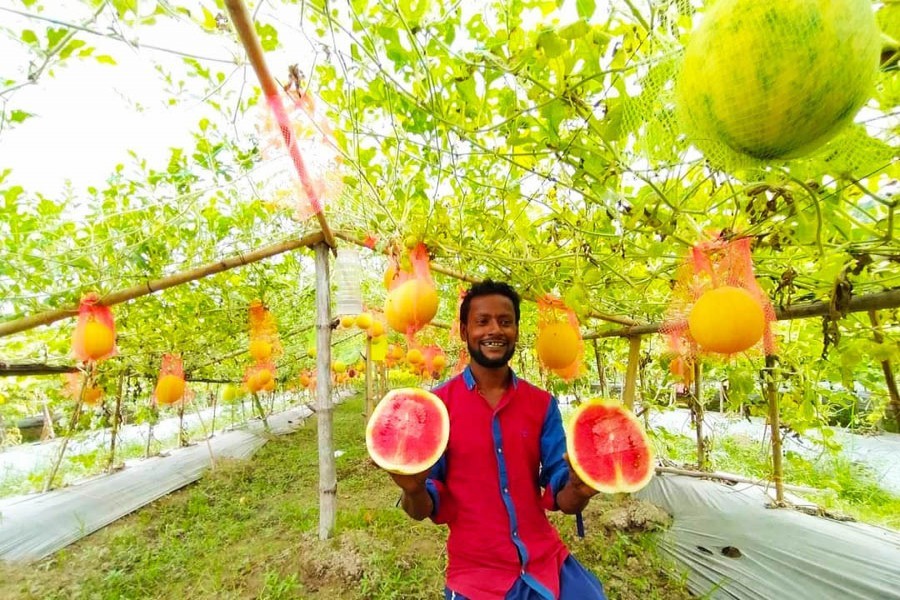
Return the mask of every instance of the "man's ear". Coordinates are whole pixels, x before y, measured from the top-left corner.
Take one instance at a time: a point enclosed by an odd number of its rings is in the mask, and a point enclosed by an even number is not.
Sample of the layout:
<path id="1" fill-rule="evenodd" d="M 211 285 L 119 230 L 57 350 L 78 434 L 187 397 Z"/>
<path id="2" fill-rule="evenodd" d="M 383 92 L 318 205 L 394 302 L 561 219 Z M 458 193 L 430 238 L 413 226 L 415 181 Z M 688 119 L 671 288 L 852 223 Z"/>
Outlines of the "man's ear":
<path id="1" fill-rule="evenodd" d="M 460 337 L 463 342 L 467 342 L 467 329 L 465 324 L 461 322 L 460 321 L 459 329 Z"/>

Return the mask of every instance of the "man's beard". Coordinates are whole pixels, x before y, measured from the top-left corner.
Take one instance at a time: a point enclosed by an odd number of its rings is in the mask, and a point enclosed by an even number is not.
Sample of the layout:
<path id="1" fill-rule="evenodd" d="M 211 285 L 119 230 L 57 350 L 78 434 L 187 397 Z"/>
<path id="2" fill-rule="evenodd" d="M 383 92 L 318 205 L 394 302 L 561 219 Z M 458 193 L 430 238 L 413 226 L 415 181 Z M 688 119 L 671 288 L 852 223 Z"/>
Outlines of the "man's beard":
<path id="1" fill-rule="evenodd" d="M 479 365 L 486 368 L 499 368 L 507 365 L 514 354 L 515 350 L 515 345 L 510 345 L 505 354 L 501 357 L 496 359 L 488 358 L 477 346 L 473 347 L 471 343 L 467 342 L 467 346 L 468 352 L 473 361 Z"/>

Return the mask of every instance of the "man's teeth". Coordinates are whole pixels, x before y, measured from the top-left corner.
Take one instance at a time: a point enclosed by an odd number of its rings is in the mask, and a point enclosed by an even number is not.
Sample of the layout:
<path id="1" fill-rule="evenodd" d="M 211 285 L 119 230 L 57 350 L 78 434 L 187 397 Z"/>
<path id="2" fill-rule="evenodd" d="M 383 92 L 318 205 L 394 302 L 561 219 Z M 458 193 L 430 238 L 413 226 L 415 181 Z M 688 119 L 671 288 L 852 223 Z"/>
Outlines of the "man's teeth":
<path id="1" fill-rule="evenodd" d="M 503 347 L 507 344 L 506 343 L 501 341 L 485 341 L 487 342 L 482 342 L 482 345 L 490 347 Z"/>

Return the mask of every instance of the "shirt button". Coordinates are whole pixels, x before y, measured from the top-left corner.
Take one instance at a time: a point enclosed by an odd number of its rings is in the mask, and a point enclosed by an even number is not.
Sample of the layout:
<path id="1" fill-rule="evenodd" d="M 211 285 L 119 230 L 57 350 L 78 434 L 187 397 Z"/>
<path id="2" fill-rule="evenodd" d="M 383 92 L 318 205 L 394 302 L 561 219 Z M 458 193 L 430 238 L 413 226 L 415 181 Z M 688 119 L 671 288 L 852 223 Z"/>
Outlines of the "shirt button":
<path id="1" fill-rule="evenodd" d="M 509 492 L 508 488 L 504 487 L 503 489 L 503 493 L 506 494 L 510 493 Z"/>
<path id="2" fill-rule="evenodd" d="M 502 454 L 502 448 L 498 447 L 497 450 L 497 452 Z"/>
<path id="3" fill-rule="evenodd" d="M 518 537 L 517 531 L 514 530 L 513 533 L 513 537 Z"/>

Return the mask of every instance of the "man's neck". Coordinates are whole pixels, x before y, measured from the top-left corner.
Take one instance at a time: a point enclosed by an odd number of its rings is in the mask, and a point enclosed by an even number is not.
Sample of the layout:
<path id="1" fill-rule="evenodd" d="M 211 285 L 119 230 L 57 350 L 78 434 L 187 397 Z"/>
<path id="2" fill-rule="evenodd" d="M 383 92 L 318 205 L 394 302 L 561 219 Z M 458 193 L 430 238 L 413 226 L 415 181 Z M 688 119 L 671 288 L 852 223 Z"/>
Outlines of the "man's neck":
<path id="1" fill-rule="evenodd" d="M 492 391 L 505 390 L 510 381 L 511 371 L 508 365 L 496 368 L 487 368 L 471 360 L 469 366 L 478 388 L 484 393 Z"/>

